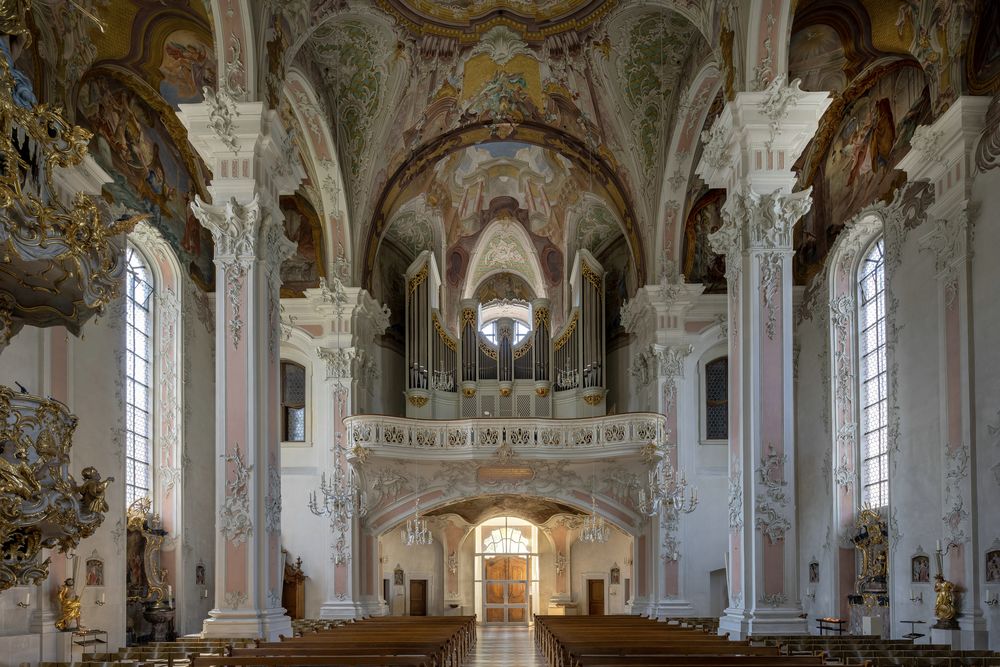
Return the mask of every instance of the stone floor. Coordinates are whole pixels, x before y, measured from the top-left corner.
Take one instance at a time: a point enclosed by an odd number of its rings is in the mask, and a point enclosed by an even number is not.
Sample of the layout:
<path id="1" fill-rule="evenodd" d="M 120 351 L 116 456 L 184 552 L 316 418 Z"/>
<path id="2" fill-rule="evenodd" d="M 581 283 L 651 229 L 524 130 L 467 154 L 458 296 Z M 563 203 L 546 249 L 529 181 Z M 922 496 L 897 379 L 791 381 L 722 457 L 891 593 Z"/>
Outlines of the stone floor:
<path id="1" fill-rule="evenodd" d="M 478 639 L 469 661 L 465 664 L 469 667 L 545 667 L 545 663 L 541 655 L 535 652 L 533 631 L 526 627 L 480 627 L 478 634 Z"/>

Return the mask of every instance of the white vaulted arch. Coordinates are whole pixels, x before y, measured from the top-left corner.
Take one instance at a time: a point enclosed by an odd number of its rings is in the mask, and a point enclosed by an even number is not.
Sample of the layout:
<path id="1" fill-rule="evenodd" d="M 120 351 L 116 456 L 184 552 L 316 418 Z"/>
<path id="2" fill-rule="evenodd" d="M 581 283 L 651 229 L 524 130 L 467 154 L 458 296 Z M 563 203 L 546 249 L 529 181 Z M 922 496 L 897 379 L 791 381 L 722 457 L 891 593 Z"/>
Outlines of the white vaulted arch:
<path id="1" fill-rule="evenodd" d="M 529 236 L 521 225 L 510 219 L 494 220 L 483 233 L 470 260 L 465 286 L 463 292 L 463 298 L 473 298 L 477 287 L 487 278 L 498 273 L 512 273 L 524 279 L 534 290 L 536 297 L 545 297 L 547 293 L 542 278 L 543 274 L 537 252 Z"/>
<path id="2" fill-rule="evenodd" d="M 302 130 L 302 147 L 307 153 L 307 170 L 319 190 L 324 224 L 324 253 L 327 263 L 326 274 L 344 280 L 349 276 L 337 274 L 337 263 L 342 260 L 351 266 L 353 258 L 352 230 L 340 157 L 330 132 L 329 123 L 324 115 L 316 93 L 308 78 L 294 67 L 288 73 L 285 80 L 284 93 Z"/>

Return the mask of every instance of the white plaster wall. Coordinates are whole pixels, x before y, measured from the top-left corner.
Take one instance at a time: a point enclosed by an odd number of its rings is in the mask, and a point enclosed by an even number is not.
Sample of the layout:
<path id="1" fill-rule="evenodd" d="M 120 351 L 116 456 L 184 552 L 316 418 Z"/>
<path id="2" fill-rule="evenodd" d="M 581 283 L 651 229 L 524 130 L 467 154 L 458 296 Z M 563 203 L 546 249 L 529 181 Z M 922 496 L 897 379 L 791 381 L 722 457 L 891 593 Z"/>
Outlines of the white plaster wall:
<path id="1" fill-rule="evenodd" d="M 629 383 L 630 377 L 628 373 L 631 357 L 631 346 L 622 338 L 616 347 L 606 349 L 606 386 L 608 391 L 605 400 L 608 414 L 619 414 L 630 411 L 630 392 Z"/>
<path id="2" fill-rule="evenodd" d="M 125 643 L 124 442 L 120 433 L 124 419 L 123 398 L 119 392 L 123 378 L 124 312 L 120 300 L 86 324 L 79 338 L 60 328 L 39 329 L 26 326 L 0 357 L 0 384 L 12 386 L 18 380 L 32 393 L 48 395 L 54 391 L 51 381 L 54 363 L 50 352 L 52 339 L 64 338 L 68 343 L 67 404 L 79 420 L 73 441 L 70 470 L 79 481 L 82 468 L 91 465 L 116 480 L 108 489 L 109 512 L 95 535 L 82 541 L 75 551 L 82 557 L 77 575 L 80 588 L 84 577 L 83 561 L 95 551 L 104 560 L 105 586 L 81 591 L 83 624 L 108 630 L 112 649 Z M 214 390 L 213 337 L 198 319 L 189 283 L 184 289 L 183 318 L 184 352 L 184 463 L 183 516 L 187 517 L 183 536 L 171 535 L 184 555 L 174 594 L 180 602 L 176 629 L 179 633 L 198 632 L 214 598 L 210 588 L 208 599 L 202 599 L 194 582 L 194 566 L 200 558 L 207 566 L 209 587 L 214 557 L 214 511 L 204 512 L 214 506 Z M 64 566 L 61 556 L 55 555 L 45 589 L 33 588 L 30 609 L 15 606 L 28 589 L 13 589 L 0 594 L 0 655 L 18 656 L 17 661 L 56 660 L 51 639 L 43 645 L 38 635 L 29 635 L 31 617 L 41 609 L 55 610 L 54 590 L 71 573 L 72 565 Z M 55 632 L 48 617 L 43 620 L 44 632 Z M 100 606 L 95 602 L 103 592 L 107 604 Z"/>
<path id="3" fill-rule="evenodd" d="M 428 581 L 427 598 L 427 615 L 442 615 L 444 607 L 444 571 L 443 543 L 440 531 L 434 530 L 434 542 L 429 545 L 404 546 L 397 530 L 390 530 L 380 538 L 382 557 L 383 555 L 382 578 L 390 578 L 390 593 L 393 598 L 401 598 L 401 601 L 389 600 L 390 614 L 402 608 L 404 616 L 409 614 L 409 580 L 414 579 L 424 579 Z M 404 570 L 405 584 L 401 587 L 392 585 L 393 574 L 397 564 Z M 472 559 L 462 564 L 463 578 L 472 575 Z"/>
<path id="4" fill-rule="evenodd" d="M 1000 329 L 1000 299 L 997 294 L 997 286 L 1000 282 L 1000 264 L 996 260 L 995 250 L 1000 247 L 1000 170 L 994 169 L 978 175 L 974 185 L 970 220 L 975 222 L 975 244 L 971 277 L 974 320 L 972 335 L 975 353 L 973 364 L 975 389 L 973 397 L 974 433 L 976 440 L 975 460 L 971 464 L 979 497 L 973 518 L 978 521 L 979 545 L 978 562 L 983 583 L 979 593 L 984 601 L 987 587 L 995 595 L 1000 595 L 1000 582 L 985 583 L 985 551 L 1000 548 L 1000 460 L 1000 347 L 997 333 Z M 983 604 L 989 635 L 989 649 L 1000 650 L 1000 608 Z"/>
<path id="5" fill-rule="evenodd" d="M 330 530 L 328 518 L 315 516 L 308 510 L 308 497 L 310 492 L 318 488 L 320 483 L 319 448 L 315 446 L 306 448 L 283 446 L 281 454 L 282 474 L 282 526 L 281 540 L 282 546 L 287 549 L 291 560 L 302 558 L 302 568 L 307 577 L 305 581 L 305 605 L 307 618 L 319 618 L 321 604 L 326 601 L 328 576 L 332 577 L 333 567 L 328 539 Z"/>
<path id="6" fill-rule="evenodd" d="M 898 451 L 890 451 L 890 583 L 892 614 L 891 637 L 897 638 L 909 631 L 899 619 L 921 619 L 933 623 L 933 596 L 928 585 L 924 586 L 924 603 L 910 603 L 910 559 L 919 545 L 926 552 L 933 552 L 935 542 L 943 536 L 941 486 L 942 437 L 941 433 L 938 312 L 939 308 L 933 255 L 918 251 L 918 239 L 927 231 L 925 225 L 909 232 L 901 250 L 901 264 L 893 270 L 890 266 L 887 313 L 893 313 L 893 300 L 897 300 L 895 318 L 898 325 L 898 339 L 894 347 L 896 365 L 888 370 L 897 374 L 899 427 Z M 893 346 L 891 329 L 887 329 L 887 342 Z"/>
<path id="7" fill-rule="evenodd" d="M 625 562 L 631 550 L 631 542 L 629 537 L 617 530 L 612 530 L 610 539 L 604 544 L 585 543 L 578 540 L 574 541 L 570 548 L 570 572 L 573 602 L 577 604 L 577 614 L 586 615 L 588 611 L 586 580 L 605 578 L 605 596 L 606 614 L 625 614 L 624 580 L 626 576 Z M 621 578 L 618 587 L 610 587 L 610 572 L 615 563 L 620 568 Z"/>
<path id="8" fill-rule="evenodd" d="M 696 615 L 709 615 L 711 606 L 711 572 L 725 567 L 728 532 L 728 444 L 703 444 L 701 428 L 702 392 L 702 380 L 699 362 L 704 358 L 713 359 L 719 354 L 720 333 L 718 328 L 711 328 L 694 341 L 692 351 L 685 360 L 684 378 L 678 381 L 677 403 L 678 429 L 677 435 L 679 468 L 686 473 L 689 483 L 698 490 L 699 503 L 694 512 L 680 517 L 680 597 L 691 604 Z M 657 559 L 656 566 L 662 570 L 662 560 Z"/>
<path id="9" fill-rule="evenodd" d="M 175 588 L 179 615 L 175 627 L 179 635 L 200 632 L 204 621 L 214 604 L 215 516 L 215 467 L 217 459 L 215 452 L 215 374 L 214 333 L 199 319 L 195 290 L 200 290 L 185 277 L 186 286 L 183 297 L 183 340 L 184 452 L 182 458 L 183 481 L 182 496 L 182 535 L 180 541 L 182 567 Z M 199 562 L 205 565 L 205 586 L 196 585 L 195 571 Z M 202 316 L 213 316 L 210 311 Z"/>
<path id="10" fill-rule="evenodd" d="M 795 402 L 796 489 L 799 589 L 801 593 L 803 609 L 810 617 L 809 628 L 814 627 L 813 618 L 840 615 L 834 572 L 837 567 L 838 549 L 837 528 L 833 521 L 832 464 L 830 358 L 828 301 L 825 290 L 819 304 L 795 326 L 796 361 Z M 820 579 L 816 585 L 808 582 L 808 564 L 814 560 L 819 563 Z M 812 591 L 816 598 L 807 597 Z"/>

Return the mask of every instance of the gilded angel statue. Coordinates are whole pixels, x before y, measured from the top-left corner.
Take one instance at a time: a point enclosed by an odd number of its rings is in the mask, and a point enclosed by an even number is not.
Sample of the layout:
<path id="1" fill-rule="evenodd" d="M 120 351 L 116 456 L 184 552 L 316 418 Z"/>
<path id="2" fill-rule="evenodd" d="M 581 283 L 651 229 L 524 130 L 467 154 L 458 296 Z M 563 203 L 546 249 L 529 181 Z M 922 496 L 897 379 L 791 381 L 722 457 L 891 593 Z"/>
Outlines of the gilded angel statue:
<path id="1" fill-rule="evenodd" d="M 105 493 L 108 486 L 115 480 L 112 476 L 102 480 L 99 472 L 94 467 L 88 466 L 81 471 L 84 482 L 77 487 L 85 511 L 92 514 L 102 514 L 109 511 L 109 506 L 105 498 Z"/>

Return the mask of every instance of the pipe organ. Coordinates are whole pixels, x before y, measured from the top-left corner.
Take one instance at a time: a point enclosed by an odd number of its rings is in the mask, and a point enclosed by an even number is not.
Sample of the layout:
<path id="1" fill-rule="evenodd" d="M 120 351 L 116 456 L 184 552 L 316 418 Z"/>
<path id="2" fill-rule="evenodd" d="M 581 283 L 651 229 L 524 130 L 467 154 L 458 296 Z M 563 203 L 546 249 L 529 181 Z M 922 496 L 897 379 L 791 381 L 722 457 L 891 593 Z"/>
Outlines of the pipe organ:
<path id="1" fill-rule="evenodd" d="M 590 253 L 582 249 L 576 257 L 571 275 L 572 306 L 561 329 L 553 332 L 550 299 L 537 297 L 529 301 L 493 301 L 488 304 L 465 298 L 459 305 L 456 336 L 439 309 L 441 278 L 433 254 L 426 250 L 411 264 L 406 275 L 406 408 L 408 418 L 445 419 L 485 417 L 572 417 L 604 415 L 605 376 L 604 271 Z"/>

